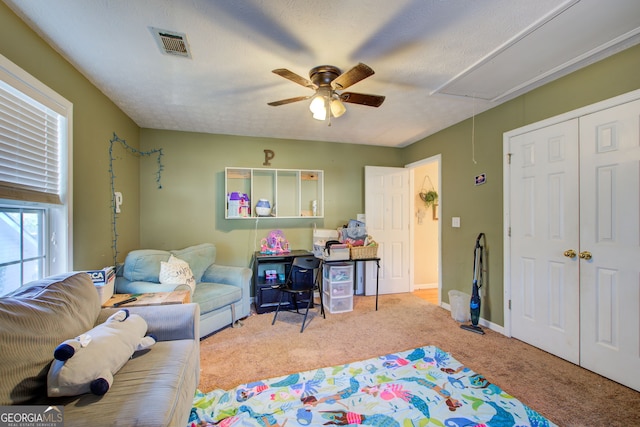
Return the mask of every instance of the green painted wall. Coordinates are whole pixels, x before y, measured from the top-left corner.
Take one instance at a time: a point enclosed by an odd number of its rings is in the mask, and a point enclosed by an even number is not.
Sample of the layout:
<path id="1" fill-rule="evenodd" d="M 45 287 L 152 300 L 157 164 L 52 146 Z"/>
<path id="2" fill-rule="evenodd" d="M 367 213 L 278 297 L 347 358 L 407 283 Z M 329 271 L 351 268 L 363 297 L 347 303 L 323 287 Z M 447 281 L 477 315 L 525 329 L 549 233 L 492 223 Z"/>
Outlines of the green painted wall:
<path id="1" fill-rule="evenodd" d="M 4 4 L 0 2 L 0 53 L 74 103 L 74 269 L 96 268 L 112 263 L 112 217 L 108 146 L 114 131 L 132 146 L 144 151 L 163 148 L 162 190 L 157 189 L 155 158 L 135 156 L 117 145 L 114 150 L 115 187 L 125 195 L 122 212 L 117 219 L 119 262 L 129 250 L 143 247 L 176 248 L 207 241 L 218 244 L 220 262 L 232 265 L 248 265 L 259 240 L 274 228 L 282 228 L 293 247 L 311 247 L 311 227 L 335 228 L 364 210 L 363 165 L 400 166 L 438 154 L 442 155 L 442 192 L 441 196 L 443 301 L 448 301 L 447 291 L 453 289 L 470 292 L 473 261 L 473 245 L 479 231 L 487 234 L 488 268 L 487 296 L 483 300 L 483 317 L 503 326 L 503 252 L 502 135 L 506 131 L 640 88 L 640 46 L 636 46 L 483 113 L 475 119 L 475 164 L 471 152 L 471 120 L 467 120 L 402 149 L 322 142 L 298 141 L 141 129 L 71 65 L 32 31 Z M 247 221 L 224 221 L 224 166 L 262 167 L 265 149 L 275 150 L 276 156 L 271 163 L 274 168 L 321 169 L 325 171 L 325 220 L 307 220 Z M 473 177 L 480 173 L 487 173 L 487 184 L 477 187 L 473 186 Z M 461 217 L 462 228 L 450 228 L 453 216 Z"/>
<path id="2" fill-rule="evenodd" d="M 479 232 L 484 232 L 486 236 L 488 262 L 486 262 L 488 277 L 486 288 L 487 295 L 482 299 L 482 317 L 504 326 L 503 232 L 503 133 L 566 112 L 640 88 L 640 46 L 636 46 L 569 75 L 478 115 L 475 119 L 475 164 L 472 160 L 472 123 L 470 119 L 462 122 L 403 149 L 403 160 L 406 164 L 438 154 L 442 155 L 441 171 L 442 175 L 440 202 L 442 221 L 442 289 L 443 301 L 448 301 L 448 290 L 456 289 L 471 293 L 474 243 Z M 480 173 L 487 173 L 487 184 L 475 187 L 473 178 Z M 451 217 L 461 217 L 461 228 L 451 228 Z"/>
<path id="3" fill-rule="evenodd" d="M 115 132 L 133 146 L 138 146 L 139 127 L 89 81 L 33 31 L 4 4 L 0 2 L 0 53 L 73 103 L 73 240 L 74 248 L 73 269 L 93 269 L 113 264 L 112 237 L 111 192 L 109 168 L 109 141 Z M 116 146 L 114 154 L 117 159 L 114 168 L 117 175 L 117 188 L 127 188 L 128 195 L 118 222 L 120 260 L 129 250 L 139 247 L 138 158 Z"/>
<path id="4" fill-rule="evenodd" d="M 152 159 L 140 161 L 141 247 L 165 249 L 179 248 L 203 242 L 216 243 L 219 263 L 231 265 L 249 266 L 253 252 L 259 249 L 259 241 L 273 229 L 282 229 L 294 249 L 312 249 L 312 226 L 320 228 L 336 228 L 364 211 L 364 165 L 403 167 L 400 149 L 314 141 L 301 141 L 142 129 L 140 135 L 141 150 L 163 149 L 162 189 L 158 189 L 154 182 L 156 166 Z M 265 149 L 273 150 L 275 154 L 270 167 L 282 169 L 324 169 L 325 203 L 325 219 L 266 219 L 232 220 L 224 219 L 225 200 L 224 167 L 263 167 Z"/>

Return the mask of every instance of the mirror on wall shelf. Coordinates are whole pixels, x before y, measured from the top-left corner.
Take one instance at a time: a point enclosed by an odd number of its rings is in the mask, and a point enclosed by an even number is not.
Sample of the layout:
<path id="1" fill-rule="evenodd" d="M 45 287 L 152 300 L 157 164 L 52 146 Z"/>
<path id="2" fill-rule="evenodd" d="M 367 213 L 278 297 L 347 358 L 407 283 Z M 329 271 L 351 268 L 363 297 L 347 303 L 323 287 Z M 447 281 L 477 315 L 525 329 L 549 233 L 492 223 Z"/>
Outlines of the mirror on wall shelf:
<path id="1" fill-rule="evenodd" d="M 227 167 L 225 171 L 225 219 L 276 218 L 324 218 L 324 174 L 322 170 L 279 169 L 259 168 Z"/>

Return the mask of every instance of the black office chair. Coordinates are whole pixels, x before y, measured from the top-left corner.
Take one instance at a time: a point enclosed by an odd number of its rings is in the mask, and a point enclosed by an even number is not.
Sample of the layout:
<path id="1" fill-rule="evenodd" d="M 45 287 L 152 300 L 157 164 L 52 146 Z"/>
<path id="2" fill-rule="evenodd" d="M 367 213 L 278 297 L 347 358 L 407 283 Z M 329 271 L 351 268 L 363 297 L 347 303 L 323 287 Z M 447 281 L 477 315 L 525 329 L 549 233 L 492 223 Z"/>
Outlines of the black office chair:
<path id="1" fill-rule="evenodd" d="M 304 331 L 309 310 L 312 304 L 314 297 L 314 292 L 321 289 L 318 284 L 321 279 L 318 275 L 318 271 L 321 260 L 313 256 L 307 256 L 303 257 L 295 257 L 285 283 L 275 287 L 280 293 L 278 305 L 273 318 L 272 325 L 274 325 L 279 312 L 283 304 L 284 298 L 287 294 L 291 296 L 294 307 L 296 313 L 302 314 L 298 308 L 298 298 L 307 295 L 306 308 L 300 332 Z M 325 317 L 322 295 L 320 296 L 321 315 Z M 293 311 L 288 308 L 287 311 Z"/>

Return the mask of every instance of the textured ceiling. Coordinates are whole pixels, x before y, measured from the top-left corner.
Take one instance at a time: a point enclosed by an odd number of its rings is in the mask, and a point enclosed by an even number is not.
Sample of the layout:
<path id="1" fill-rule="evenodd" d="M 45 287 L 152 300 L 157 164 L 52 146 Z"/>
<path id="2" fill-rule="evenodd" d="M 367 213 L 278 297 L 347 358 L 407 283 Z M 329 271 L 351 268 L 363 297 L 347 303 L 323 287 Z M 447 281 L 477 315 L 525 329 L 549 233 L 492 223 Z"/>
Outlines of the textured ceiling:
<path id="1" fill-rule="evenodd" d="M 33 1 L 3 0 L 6 4 L 99 88 L 141 127 L 224 134 L 329 141 L 397 147 L 403 147 L 569 72 L 640 42 L 640 2 L 636 0 L 399 0 L 322 0 L 73 0 Z M 330 124 L 312 119 L 307 100 L 276 107 L 266 105 L 271 101 L 312 94 L 311 90 L 271 73 L 274 68 L 286 68 L 304 77 L 316 65 L 331 64 L 345 71 L 362 61 L 377 73 L 350 87 L 349 91 L 387 96 L 380 108 L 346 104 L 347 113 Z M 152 34 L 152 27 L 186 34 L 192 58 L 162 54 Z"/>

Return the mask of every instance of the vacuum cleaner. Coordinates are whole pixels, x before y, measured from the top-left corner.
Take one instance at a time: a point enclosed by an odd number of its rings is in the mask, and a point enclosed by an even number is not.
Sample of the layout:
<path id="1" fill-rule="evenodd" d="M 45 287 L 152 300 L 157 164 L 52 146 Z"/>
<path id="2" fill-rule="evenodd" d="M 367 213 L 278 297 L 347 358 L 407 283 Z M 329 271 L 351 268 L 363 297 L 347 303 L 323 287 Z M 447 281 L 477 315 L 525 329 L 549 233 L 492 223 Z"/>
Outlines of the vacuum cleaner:
<path id="1" fill-rule="evenodd" d="M 484 334 L 484 332 L 478 324 L 480 315 L 481 300 L 479 291 L 483 284 L 483 258 L 484 247 L 486 244 L 484 237 L 484 233 L 480 233 L 477 237 L 474 250 L 473 282 L 470 303 L 471 325 L 464 324 L 460 326 L 463 329 L 480 334 Z"/>

